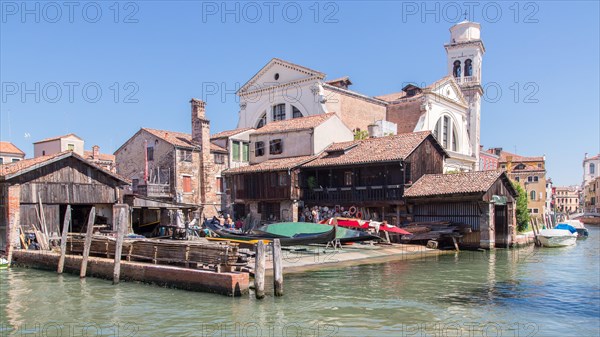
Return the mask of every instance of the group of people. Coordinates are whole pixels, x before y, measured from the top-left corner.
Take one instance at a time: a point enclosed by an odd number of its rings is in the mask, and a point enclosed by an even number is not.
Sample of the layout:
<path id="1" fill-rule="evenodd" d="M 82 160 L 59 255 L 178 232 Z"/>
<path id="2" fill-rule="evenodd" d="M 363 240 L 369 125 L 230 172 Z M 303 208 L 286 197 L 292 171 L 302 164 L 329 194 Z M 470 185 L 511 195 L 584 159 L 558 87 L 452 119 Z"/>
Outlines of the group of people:
<path id="1" fill-rule="evenodd" d="M 241 229 L 243 226 L 243 221 L 240 217 L 234 222 L 232 218 L 229 214 L 225 214 L 218 218 L 215 216 L 214 218 L 213 216 L 213 221 L 218 221 L 220 225 L 226 228 L 231 229 Z"/>

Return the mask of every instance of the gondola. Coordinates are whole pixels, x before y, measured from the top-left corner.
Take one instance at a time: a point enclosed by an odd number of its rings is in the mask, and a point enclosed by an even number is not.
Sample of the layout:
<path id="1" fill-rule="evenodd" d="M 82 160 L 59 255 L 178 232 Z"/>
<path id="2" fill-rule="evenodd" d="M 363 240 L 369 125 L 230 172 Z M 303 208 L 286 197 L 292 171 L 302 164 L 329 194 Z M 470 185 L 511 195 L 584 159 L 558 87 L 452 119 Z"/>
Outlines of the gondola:
<path id="1" fill-rule="evenodd" d="M 289 237 L 303 233 L 300 235 L 309 235 L 328 231 L 332 225 L 314 223 L 298 222 L 283 222 L 281 223 L 277 223 L 264 225 L 258 229 L 253 231 L 257 233 L 263 233 L 273 235 L 280 235 Z M 366 232 L 364 232 L 338 226 L 333 227 L 337 227 L 336 232 L 336 239 L 343 243 L 377 240 L 381 240 L 381 238 Z"/>
<path id="2" fill-rule="evenodd" d="M 209 229 L 220 237 L 226 239 L 249 241 L 254 240 L 268 240 L 279 239 L 282 246 L 290 246 L 316 244 L 325 244 L 336 239 L 336 226 L 327 231 L 318 233 L 299 233 L 292 236 L 287 236 L 261 232 L 259 231 L 253 231 L 250 233 L 243 233 L 227 229 L 216 223 L 211 221 L 207 221 L 206 225 Z"/>

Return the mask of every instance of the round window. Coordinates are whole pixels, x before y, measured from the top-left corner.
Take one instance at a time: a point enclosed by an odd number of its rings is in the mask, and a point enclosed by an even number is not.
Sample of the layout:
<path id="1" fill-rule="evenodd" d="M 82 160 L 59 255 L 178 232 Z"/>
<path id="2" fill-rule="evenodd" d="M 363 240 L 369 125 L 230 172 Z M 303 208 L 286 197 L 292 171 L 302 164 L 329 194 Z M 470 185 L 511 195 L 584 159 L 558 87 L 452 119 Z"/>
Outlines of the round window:
<path id="1" fill-rule="evenodd" d="M 274 75 L 274 79 L 277 80 L 279 79 L 279 73 L 277 73 Z"/>

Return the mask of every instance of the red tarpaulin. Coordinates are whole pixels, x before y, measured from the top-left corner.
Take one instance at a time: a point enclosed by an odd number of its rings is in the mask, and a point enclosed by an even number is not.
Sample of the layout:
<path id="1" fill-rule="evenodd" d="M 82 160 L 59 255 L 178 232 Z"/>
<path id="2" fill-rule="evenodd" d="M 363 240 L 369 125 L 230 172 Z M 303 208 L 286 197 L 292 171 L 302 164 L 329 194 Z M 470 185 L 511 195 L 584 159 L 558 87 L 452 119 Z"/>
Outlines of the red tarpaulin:
<path id="1" fill-rule="evenodd" d="M 396 233 L 404 235 L 410 235 L 411 233 L 407 231 L 397 227 L 393 226 L 389 226 L 381 225 L 380 227 L 380 231 L 386 231 L 392 233 Z"/>

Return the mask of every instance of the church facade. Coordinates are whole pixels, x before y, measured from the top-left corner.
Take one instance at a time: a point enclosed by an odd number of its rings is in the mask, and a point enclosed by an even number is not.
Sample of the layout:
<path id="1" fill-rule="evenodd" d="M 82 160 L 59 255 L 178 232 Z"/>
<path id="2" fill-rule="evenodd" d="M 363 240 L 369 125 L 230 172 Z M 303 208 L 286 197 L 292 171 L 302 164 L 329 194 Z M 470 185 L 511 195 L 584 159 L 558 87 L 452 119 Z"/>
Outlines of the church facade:
<path id="1" fill-rule="evenodd" d="M 464 20 L 450 28 L 450 42 L 445 45 L 447 54 L 448 74 L 434 83 L 424 88 L 411 84 L 405 86 L 400 92 L 373 97 L 350 90 L 351 80 L 347 77 L 327 81 L 324 73 L 279 59 L 273 59 L 236 92 L 240 98 L 240 106 L 238 128 L 260 128 L 269 123 L 290 119 L 330 113 L 336 113 L 345 125 L 353 131 L 365 131 L 376 121 L 387 121 L 395 123 L 399 134 L 423 131 L 431 131 L 449 155 L 445 162 L 444 172 L 478 171 L 479 161 L 481 97 L 483 93 L 481 82 L 481 68 L 483 55 L 485 51 L 480 35 L 480 24 Z"/>

